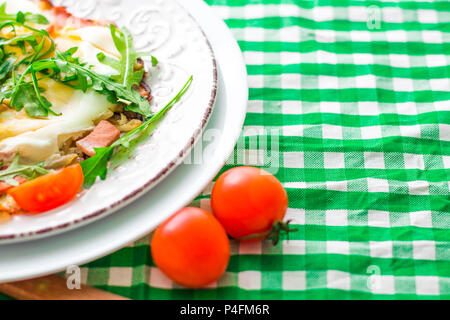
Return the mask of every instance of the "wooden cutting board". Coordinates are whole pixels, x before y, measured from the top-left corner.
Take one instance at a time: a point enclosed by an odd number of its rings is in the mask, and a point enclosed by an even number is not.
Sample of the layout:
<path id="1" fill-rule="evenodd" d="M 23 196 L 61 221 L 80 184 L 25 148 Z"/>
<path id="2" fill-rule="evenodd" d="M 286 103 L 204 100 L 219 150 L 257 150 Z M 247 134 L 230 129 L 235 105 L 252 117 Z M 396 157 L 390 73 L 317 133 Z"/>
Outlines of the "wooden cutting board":
<path id="1" fill-rule="evenodd" d="M 11 283 L 0 284 L 0 292 L 15 299 L 24 300 L 129 300 L 129 299 L 101 290 L 88 286 L 82 285 L 80 289 L 68 289 L 67 282 L 65 278 L 53 275 L 47 277 Z"/>

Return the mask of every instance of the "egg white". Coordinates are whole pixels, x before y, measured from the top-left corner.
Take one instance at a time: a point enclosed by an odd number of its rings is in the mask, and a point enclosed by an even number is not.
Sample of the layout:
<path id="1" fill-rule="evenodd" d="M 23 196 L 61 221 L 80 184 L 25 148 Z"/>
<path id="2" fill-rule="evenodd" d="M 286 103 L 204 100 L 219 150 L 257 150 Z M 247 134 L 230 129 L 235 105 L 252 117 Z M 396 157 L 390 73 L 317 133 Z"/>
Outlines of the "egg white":
<path id="1" fill-rule="evenodd" d="M 42 161 L 59 152 L 65 137 L 69 137 L 76 134 L 93 129 L 95 120 L 114 106 L 107 101 L 106 97 L 90 90 L 86 93 L 73 89 L 51 80 L 40 81 L 40 85 L 47 90 L 43 94 L 52 104 L 55 111 L 63 114 L 59 116 L 50 116 L 46 119 L 31 118 L 23 110 L 19 112 L 11 109 L 0 109 L 0 153 L 18 153 L 25 161 L 36 162 Z M 55 41 L 58 49 L 62 51 L 75 46 L 79 48 L 77 55 L 98 73 L 111 75 L 118 73 L 113 69 L 100 63 L 96 57 L 99 51 L 111 56 L 119 56 L 108 28 L 100 26 L 90 26 L 77 29 L 67 28 Z M 41 10 L 32 0 L 7 0 L 7 11 L 12 14 L 19 10 L 43 14 L 51 18 L 47 12 Z"/>

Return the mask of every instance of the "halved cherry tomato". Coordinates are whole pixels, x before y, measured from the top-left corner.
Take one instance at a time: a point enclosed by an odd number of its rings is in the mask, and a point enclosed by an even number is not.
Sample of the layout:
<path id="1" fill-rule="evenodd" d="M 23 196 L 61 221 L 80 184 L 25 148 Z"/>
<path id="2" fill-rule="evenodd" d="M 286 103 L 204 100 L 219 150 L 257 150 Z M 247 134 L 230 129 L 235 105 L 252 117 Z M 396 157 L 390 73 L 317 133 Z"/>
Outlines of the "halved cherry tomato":
<path id="1" fill-rule="evenodd" d="M 281 183 L 272 175 L 261 169 L 250 167 L 238 167 L 227 171 L 219 177 L 214 186 L 211 197 L 211 202 L 213 213 L 223 226 L 229 235 L 234 238 L 255 239 L 262 239 L 272 231 L 278 234 L 281 231 L 290 231 L 286 224 L 282 223 L 288 206 L 288 199 L 287 194 Z"/>
<path id="2" fill-rule="evenodd" d="M 175 282 L 188 287 L 197 288 L 207 285 L 215 281 L 221 277 L 225 271 L 229 261 L 230 255 L 230 247 L 229 240 L 224 229 L 212 214 L 204 210 L 197 208 L 183 208 L 165 222 L 159 226 L 153 236 L 151 246 L 151 250 L 154 262 L 160 269 L 164 273 Z"/>
<path id="3" fill-rule="evenodd" d="M 31 213 L 42 213 L 59 207 L 71 201 L 78 193 L 83 183 L 84 178 L 81 166 L 76 164 L 55 172 L 40 177 L 8 190 L 8 194 L 14 198 L 14 199 L 21 208 Z"/>

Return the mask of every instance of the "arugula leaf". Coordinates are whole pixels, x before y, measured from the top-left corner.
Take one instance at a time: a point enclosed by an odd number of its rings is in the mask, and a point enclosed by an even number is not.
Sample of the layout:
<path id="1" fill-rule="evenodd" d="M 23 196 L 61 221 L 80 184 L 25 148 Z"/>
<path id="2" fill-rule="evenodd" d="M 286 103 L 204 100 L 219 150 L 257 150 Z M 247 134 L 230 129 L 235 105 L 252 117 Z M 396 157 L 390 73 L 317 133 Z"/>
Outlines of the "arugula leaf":
<path id="1" fill-rule="evenodd" d="M 111 23 L 110 28 L 112 38 L 117 49 L 121 56 L 120 60 L 107 56 L 103 53 L 97 54 L 97 59 L 102 63 L 111 67 L 119 72 L 119 75 L 115 75 L 110 77 L 114 81 L 121 84 L 131 91 L 132 91 L 136 99 L 139 99 L 140 94 L 134 90 L 134 86 L 139 86 L 144 76 L 144 70 L 135 70 L 135 64 L 140 57 L 149 56 L 149 54 L 136 52 L 130 32 L 124 27 L 122 31 L 112 24 Z M 138 104 L 129 104 L 126 98 L 124 102 L 126 105 L 125 110 L 132 111 L 148 116 L 150 115 L 150 106 L 144 99 Z M 151 56 L 153 66 L 157 65 L 158 61 L 155 57 Z"/>
<path id="2" fill-rule="evenodd" d="M 34 14 L 29 12 L 27 13 L 25 13 L 23 19 L 22 23 L 29 22 L 31 22 L 42 25 L 46 25 L 50 24 L 50 23 L 47 18 L 43 15 L 38 14 Z"/>
<path id="3" fill-rule="evenodd" d="M 120 76 L 117 78 L 112 78 L 115 80 L 130 89 L 135 85 L 139 85 L 143 77 L 144 70 L 135 71 L 134 66 L 138 58 L 143 56 L 143 54 L 136 52 L 133 45 L 133 40 L 131 35 L 127 29 L 123 27 L 123 31 L 120 30 L 112 24 L 110 26 L 111 35 L 113 39 L 115 45 L 121 56 L 120 64 Z"/>
<path id="4" fill-rule="evenodd" d="M 107 147 L 105 148 L 95 148 L 96 155 L 88 159 L 81 162 L 84 178 L 84 188 L 90 188 L 96 181 L 97 177 L 99 177 L 103 180 L 106 179 L 108 162 L 113 154 L 114 148 L 112 147 Z"/>
<path id="5" fill-rule="evenodd" d="M 36 75 L 39 71 L 47 74 L 51 74 L 52 78 L 85 92 L 90 88 L 108 97 L 112 103 L 125 102 L 128 110 L 137 112 L 147 117 L 151 116 L 151 112 L 149 102 L 141 96 L 137 90 L 131 90 L 121 84 L 115 82 L 107 76 L 99 74 L 94 71 L 87 68 L 80 64 L 78 59 L 72 56 L 75 51 L 73 48 L 63 53 L 57 53 L 57 57 L 37 61 L 31 64 L 25 71 L 14 88 L 13 97 L 11 101 L 11 106 L 19 110 L 27 106 L 26 110 L 29 116 L 36 117 L 47 116 L 49 112 L 55 115 L 58 115 L 51 110 L 51 103 L 41 96 Z M 25 75 L 31 74 L 33 81 L 30 83 L 25 82 Z M 34 93 L 30 90 L 30 86 L 34 88 Z"/>
<path id="6" fill-rule="evenodd" d="M 51 104 L 40 95 L 37 80 L 35 81 L 37 72 L 43 72 L 47 74 L 51 74 L 53 79 L 62 82 L 75 88 L 84 91 L 90 88 L 108 97 L 112 103 L 122 102 L 126 104 L 126 109 L 132 111 L 139 113 L 147 117 L 151 116 L 151 112 L 149 102 L 141 96 L 137 90 L 131 89 L 121 84 L 114 81 L 108 76 L 99 74 L 81 64 L 78 59 L 72 56 L 77 49 L 73 48 L 65 52 L 61 53 L 57 52 L 56 57 L 37 61 L 31 64 L 22 75 L 18 82 L 13 97 L 18 95 L 21 87 L 25 82 L 25 75 L 30 74 L 33 76 L 33 85 L 35 90 L 35 94 L 32 98 L 33 102 L 39 101 L 42 115 L 46 111 L 56 114 L 50 110 Z M 15 105 L 16 99 L 10 104 L 20 110 L 23 105 Z M 33 116 L 33 114 L 28 115 Z"/>
<path id="7" fill-rule="evenodd" d="M 99 61 L 100 62 L 108 66 L 109 66 L 118 71 L 120 71 L 121 67 L 121 62 L 118 60 L 114 58 L 107 56 L 102 52 L 101 52 L 97 54 L 97 58 Z"/>
<path id="8" fill-rule="evenodd" d="M 12 106 L 19 111 L 24 108 L 28 115 L 32 117 L 47 117 L 49 112 L 55 114 L 50 108 L 52 104 L 44 97 L 40 96 L 40 92 L 35 90 L 35 88 L 32 84 L 24 83 L 18 86 L 17 86 L 12 97 L 10 104 Z"/>
<path id="9" fill-rule="evenodd" d="M 14 179 L 16 176 L 20 176 L 28 180 L 34 179 L 38 176 L 44 175 L 49 172 L 41 166 L 41 164 L 34 165 L 28 166 L 19 164 L 19 156 L 17 153 L 14 159 L 10 166 L 6 169 L 0 171 L 0 181 L 3 181 L 12 186 L 17 186 L 18 182 Z"/>
<path id="10" fill-rule="evenodd" d="M 48 19 L 44 16 L 43 15 L 30 13 L 31 12 L 24 13 L 20 11 L 16 14 L 7 14 L 6 11 L 6 2 L 4 2 L 4 3 L 0 5 L 0 21 L 4 22 L 7 21 L 11 21 L 23 24 L 23 23 L 27 22 L 31 22 L 43 25 L 48 25 L 49 23 Z"/>
<path id="11" fill-rule="evenodd" d="M 31 34 L 20 35 L 9 39 L 0 39 L 0 56 L 5 57 L 4 46 L 16 46 L 22 48 L 25 54 L 27 48 L 32 47 L 31 53 L 17 63 L 10 59 L 0 66 L 0 81 L 12 71 L 13 75 L 13 81 L 12 86 L 2 89 L 0 93 L 0 102 L 7 98 L 11 97 L 10 106 L 19 111 L 24 109 L 30 117 L 47 117 L 49 113 L 53 115 L 59 115 L 51 109 L 52 104 L 42 96 L 37 77 L 37 73 L 41 73 L 45 76 L 84 92 L 92 89 L 105 96 L 111 103 L 124 103 L 126 111 L 132 111 L 140 114 L 148 119 L 152 114 L 148 100 L 142 97 L 136 87 L 142 80 L 145 70 L 135 70 L 134 66 L 139 57 L 145 55 L 136 52 L 133 46 L 131 34 L 125 29 L 122 31 L 111 25 L 111 32 L 114 42 L 122 56 L 121 60 L 99 55 L 100 60 L 116 69 L 119 73 L 118 77 L 99 74 L 83 63 L 77 58 L 73 56 L 77 50 L 76 46 L 64 52 L 59 52 L 47 31 L 28 28 L 37 31 Z M 27 19 L 40 19 L 27 14 L 19 14 L 15 22 L 7 22 L 0 26 L 0 30 L 6 26 L 10 26 L 14 28 L 14 24 L 19 24 Z M 22 63 L 28 66 L 25 70 L 16 80 L 15 72 Z M 0 21 L 14 18 L 10 15 L 5 16 L 4 7 L 0 6 Z M 42 59 L 47 55 L 54 52 L 56 57 Z M 31 75 L 32 81 L 26 81 L 27 75 Z M 152 57 L 152 64 L 157 63 L 157 59 Z M 49 48 L 44 44 L 49 41 Z"/>
<path id="12" fill-rule="evenodd" d="M 121 56 L 120 60 L 107 56 L 103 53 L 98 53 L 97 58 L 100 62 L 113 68 L 119 72 L 119 76 L 112 76 L 111 78 L 130 89 L 135 85 L 139 85 L 143 77 L 144 71 L 143 69 L 139 70 L 135 70 L 135 64 L 139 58 L 146 56 L 151 56 L 152 66 L 156 66 L 158 63 L 157 59 L 149 54 L 141 52 L 136 52 L 136 51 L 133 45 L 133 39 L 128 29 L 124 28 L 122 30 L 118 29 L 115 25 L 111 24 L 110 29 L 112 38 L 117 49 Z"/>
<path id="13" fill-rule="evenodd" d="M 157 66 L 159 62 L 157 58 L 153 56 L 151 56 L 152 65 L 153 67 Z"/>
<path id="14" fill-rule="evenodd" d="M 13 46 L 17 46 L 21 48 L 24 54 L 26 53 L 25 44 L 28 43 L 33 51 L 28 55 L 23 58 L 17 65 L 26 64 L 30 64 L 42 58 L 55 50 L 56 46 L 53 39 L 50 36 L 46 30 L 36 30 L 36 32 L 29 34 L 20 35 L 9 39 L 0 39 L 0 47 L 6 46 L 8 45 Z M 49 41 L 50 45 L 45 51 L 44 48 L 46 43 L 46 39 Z M 2 26 L 0 30 L 4 27 Z"/>
<path id="15" fill-rule="evenodd" d="M 179 101 L 189 88 L 193 80 L 192 75 L 187 82 L 173 99 L 163 108 L 156 114 L 137 128 L 131 131 L 116 141 L 115 143 L 108 147 L 95 149 L 96 155 L 80 163 L 82 167 L 84 176 L 84 188 L 90 188 L 99 176 L 103 181 L 107 175 L 109 161 L 113 155 L 116 148 L 129 148 L 132 143 L 141 137 L 142 134 L 160 119 Z"/>
<path id="16" fill-rule="evenodd" d="M 112 146 L 115 147 L 121 146 L 122 147 L 128 148 L 130 143 L 134 140 L 139 137 L 139 135 L 154 123 L 164 116 L 182 97 L 186 93 L 190 86 L 193 80 L 193 76 L 191 76 L 182 88 L 172 100 L 156 114 L 137 128 L 129 132 L 114 143 Z"/>
<path id="17" fill-rule="evenodd" d="M 54 112 L 51 108 L 52 104 L 44 97 L 41 94 L 41 90 L 38 85 L 38 81 L 37 79 L 36 72 L 33 68 L 33 64 L 31 64 L 25 71 L 19 79 L 17 84 L 12 88 L 13 92 L 11 96 L 10 106 L 14 108 L 18 111 L 25 109 L 28 115 L 32 117 L 47 117 L 49 113 L 56 115 L 61 115 Z M 31 72 L 32 79 L 31 83 L 25 81 L 25 76 Z"/>
<path id="18" fill-rule="evenodd" d="M 14 57 L 8 57 L 0 66 L 0 81 L 1 81 L 11 72 L 17 59 Z"/>
<path id="19" fill-rule="evenodd" d="M 92 83 L 92 88 L 98 92 L 107 96 L 108 96 L 112 103 L 122 102 L 126 104 L 126 110 L 133 111 L 143 115 L 147 117 L 151 116 L 151 112 L 149 102 L 141 96 L 137 90 L 131 89 L 121 84 L 114 81 L 107 76 L 99 74 L 91 70 L 81 66 L 68 62 L 65 65 L 59 62 L 60 67 L 63 65 L 66 71 L 70 71 L 77 76 L 78 80 L 82 79 L 86 80 L 86 83 Z"/>

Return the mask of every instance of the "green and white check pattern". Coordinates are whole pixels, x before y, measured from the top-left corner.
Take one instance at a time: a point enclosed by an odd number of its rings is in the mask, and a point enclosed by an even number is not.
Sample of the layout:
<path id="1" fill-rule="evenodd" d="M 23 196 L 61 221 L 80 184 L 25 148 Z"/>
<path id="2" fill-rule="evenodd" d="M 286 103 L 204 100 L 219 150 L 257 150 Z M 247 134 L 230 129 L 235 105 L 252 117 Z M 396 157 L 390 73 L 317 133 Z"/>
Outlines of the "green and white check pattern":
<path id="1" fill-rule="evenodd" d="M 275 248 L 269 242 L 248 244 L 232 241 L 232 256 L 226 275 L 205 290 L 189 290 L 172 283 L 155 267 L 150 254 L 149 237 L 82 268 L 84 282 L 135 299 L 261 299 L 407 299 L 450 298 L 450 13 L 450 1 L 367 1 L 345 0 L 304 1 L 296 0 L 207 0 L 232 30 L 240 45 L 247 64 L 250 98 L 244 131 L 233 158 L 238 165 L 253 164 L 252 156 L 274 171 L 289 192 L 290 206 L 287 215 L 299 229 Z M 208 209 L 211 185 L 194 204 Z M 264 143 L 253 142 L 266 141 L 272 152 L 265 152 Z"/>

